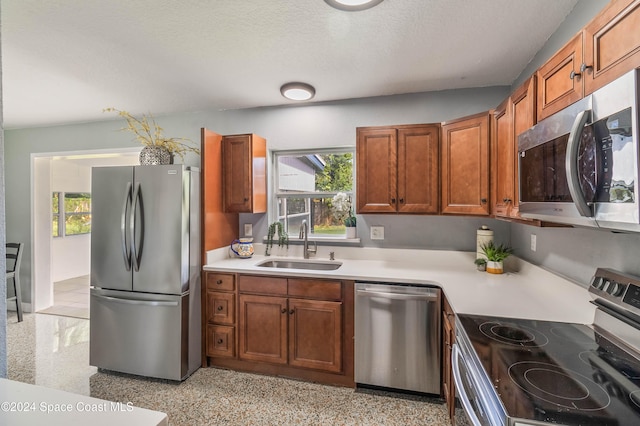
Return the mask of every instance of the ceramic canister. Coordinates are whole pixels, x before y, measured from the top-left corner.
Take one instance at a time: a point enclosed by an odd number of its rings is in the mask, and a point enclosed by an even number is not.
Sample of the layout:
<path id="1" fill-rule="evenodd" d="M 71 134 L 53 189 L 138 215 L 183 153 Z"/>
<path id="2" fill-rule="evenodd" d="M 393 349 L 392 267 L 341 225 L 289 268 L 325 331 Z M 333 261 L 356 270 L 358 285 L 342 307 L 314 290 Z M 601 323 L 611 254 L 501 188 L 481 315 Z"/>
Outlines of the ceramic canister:
<path id="1" fill-rule="evenodd" d="M 483 252 L 481 247 L 486 244 L 493 241 L 494 232 L 487 227 L 488 226 L 483 225 L 480 229 L 477 230 L 477 249 L 476 258 L 486 258 Z"/>
<path id="2" fill-rule="evenodd" d="M 238 257 L 243 258 L 251 258 L 254 252 L 253 238 L 241 238 L 233 241 L 230 246 L 231 251 Z"/>

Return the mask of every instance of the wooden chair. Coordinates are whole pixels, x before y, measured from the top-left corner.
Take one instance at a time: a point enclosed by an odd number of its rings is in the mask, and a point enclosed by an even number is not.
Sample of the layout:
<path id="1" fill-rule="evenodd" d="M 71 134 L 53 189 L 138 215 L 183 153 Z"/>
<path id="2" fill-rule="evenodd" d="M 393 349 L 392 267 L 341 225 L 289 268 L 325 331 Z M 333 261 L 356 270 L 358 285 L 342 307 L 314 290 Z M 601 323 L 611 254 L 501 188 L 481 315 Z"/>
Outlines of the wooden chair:
<path id="1" fill-rule="evenodd" d="M 16 300 L 18 318 L 18 322 L 23 321 L 23 315 L 20 280 L 19 274 L 23 249 L 23 243 L 6 243 L 6 269 L 7 289 L 8 287 L 8 280 L 13 279 L 13 284 L 15 296 L 6 299 L 8 301 Z"/>

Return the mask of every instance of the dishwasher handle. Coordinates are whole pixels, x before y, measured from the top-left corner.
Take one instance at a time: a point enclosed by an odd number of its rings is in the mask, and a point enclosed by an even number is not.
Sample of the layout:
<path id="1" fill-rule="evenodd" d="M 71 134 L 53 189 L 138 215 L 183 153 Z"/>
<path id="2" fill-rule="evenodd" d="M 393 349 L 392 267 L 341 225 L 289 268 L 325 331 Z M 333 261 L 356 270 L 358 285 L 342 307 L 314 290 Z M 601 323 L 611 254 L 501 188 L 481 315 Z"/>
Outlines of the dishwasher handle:
<path id="1" fill-rule="evenodd" d="M 356 289 L 356 296 L 371 297 L 383 297 L 388 299 L 405 300 L 419 300 L 436 301 L 438 300 L 438 296 L 437 292 L 415 293 L 399 293 L 387 291 L 366 290 L 362 289 Z"/>

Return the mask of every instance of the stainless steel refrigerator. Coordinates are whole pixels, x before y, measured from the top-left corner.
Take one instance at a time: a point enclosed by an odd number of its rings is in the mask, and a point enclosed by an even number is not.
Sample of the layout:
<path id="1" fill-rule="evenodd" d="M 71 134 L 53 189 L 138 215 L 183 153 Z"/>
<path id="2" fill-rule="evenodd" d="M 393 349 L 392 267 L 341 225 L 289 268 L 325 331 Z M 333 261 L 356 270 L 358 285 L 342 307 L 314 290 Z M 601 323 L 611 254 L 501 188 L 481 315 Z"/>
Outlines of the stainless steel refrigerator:
<path id="1" fill-rule="evenodd" d="M 198 170 L 180 165 L 149 166 L 99 167 L 92 170 L 91 292 L 90 299 L 90 364 L 103 369 L 150 377 L 183 381 L 201 365 L 200 220 L 200 174 Z"/>

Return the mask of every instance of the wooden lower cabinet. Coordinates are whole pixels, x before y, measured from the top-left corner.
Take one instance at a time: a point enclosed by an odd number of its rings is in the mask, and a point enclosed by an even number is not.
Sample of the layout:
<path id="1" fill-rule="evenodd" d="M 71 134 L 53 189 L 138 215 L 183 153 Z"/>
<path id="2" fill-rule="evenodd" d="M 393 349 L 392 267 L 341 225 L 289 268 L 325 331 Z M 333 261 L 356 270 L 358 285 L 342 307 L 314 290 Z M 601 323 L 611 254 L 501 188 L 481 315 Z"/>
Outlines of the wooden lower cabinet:
<path id="1" fill-rule="evenodd" d="M 216 274 L 210 271 L 205 277 L 207 285 L 204 321 L 206 325 L 205 339 L 206 365 L 265 374 L 297 378 L 316 382 L 355 387 L 353 372 L 353 319 L 354 285 L 353 281 L 236 274 Z"/>
<path id="2" fill-rule="evenodd" d="M 288 313 L 286 297 L 278 297 L 240 294 L 239 341 L 239 353 L 240 359 L 255 361 L 261 361 L 280 364 L 287 364 L 287 325 Z"/>
<path id="3" fill-rule="evenodd" d="M 342 302 L 289 299 L 289 361 L 290 365 L 339 373 L 342 369 Z"/>
<path id="4" fill-rule="evenodd" d="M 443 301 L 442 326 L 443 324 L 443 341 L 442 384 L 442 388 L 443 396 L 446 402 L 450 419 L 453 421 L 455 413 L 455 388 L 451 363 L 452 347 L 455 340 L 455 315 L 446 298 Z"/>

